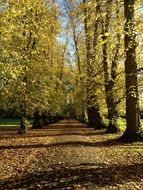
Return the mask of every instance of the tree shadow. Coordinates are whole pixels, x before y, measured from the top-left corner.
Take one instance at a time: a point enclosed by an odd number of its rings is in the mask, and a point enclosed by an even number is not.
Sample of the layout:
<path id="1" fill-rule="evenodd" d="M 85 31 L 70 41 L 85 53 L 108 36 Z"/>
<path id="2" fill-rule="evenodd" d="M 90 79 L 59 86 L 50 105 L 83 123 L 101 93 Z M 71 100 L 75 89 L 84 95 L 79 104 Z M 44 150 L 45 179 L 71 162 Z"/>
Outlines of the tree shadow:
<path id="1" fill-rule="evenodd" d="M 84 164 L 76 165 L 72 165 L 68 166 L 60 164 L 52 165 L 46 170 L 40 171 L 35 171 L 31 173 L 25 173 L 21 176 L 20 177 L 10 178 L 4 181 L 0 179 L 0 188 L 1 190 L 24 189 L 41 189 L 46 190 L 44 189 L 53 190 L 72 189 L 72 190 L 76 189 L 76 185 L 80 185 L 81 187 L 85 187 L 88 189 L 92 189 L 100 187 L 116 186 L 119 184 L 124 184 L 131 181 L 134 182 L 139 182 L 143 177 L 143 163 L 136 164 L 132 165 L 119 165 L 115 164 L 113 165 L 109 165 L 101 163 L 102 164 L 82 163 Z"/>
<path id="2" fill-rule="evenodd" d="M 58 124 L 60 125 L 49 125 L 48 127 L 52 129 L 90 129 L 86 126 L 88 125 L 79 124 L 71 125 L 73 124 L 69 125 L 71 124 L 66 125 L 62 124 Z"/>
<path id="3" fill-rule="evenodd" d="M 54 131 L 47 131 L 47 133 L 46 134 L 40 133 L 30 133 L 22 135 L 17 134 L 16 132 L 14 133 L 12 133 L 0 134 L 0 139 L 4 139 L 19 138 L 27 138 L 42 137 L 52 137 L 65 136 L 69 136 L 73 135 L 78 136 L 94 136 L 101 135 L 105 135 L 107 134 L 103 131 L 95 132 L 92 131 L 86 132 L 83 131 L 83 133 L 81 132 L 62 132 L 64 133 L 58 132 L 56 130 Z"/>
<path id="4" fill-rule="evenodd" d="M 41 144 L 43 143 L 38 144 L 34 144 L 18 145 L 8 145 L 10 146 L 6 145 L 6 146 L 4 145 L 0 146 L 0 150 L 11 149 L 25 149 L 29 148 L 27 149 L 38 148 L 47 148 L 62 147 L 60 146 L 64 147 L 68 147 L 66 146 L 71 147 L 71 146 L 73 147 L 77 147 L 81 146 L 86 147 L 104 147 L 117 146 L 121 146 L 123 148 L 132 146 L 132 145 L 130 142 L 129 144 L 127 143 L 121 142 L 120 139 L 116 138 L 117 139 L 113 139 L 102 141 L 97 142 L 81 141 L 66 141 L 54 143 L 46 144 Z M 134 145 L 135 148 L 140 148 L 143 146 L 136 144 L 138 145 Z"/>

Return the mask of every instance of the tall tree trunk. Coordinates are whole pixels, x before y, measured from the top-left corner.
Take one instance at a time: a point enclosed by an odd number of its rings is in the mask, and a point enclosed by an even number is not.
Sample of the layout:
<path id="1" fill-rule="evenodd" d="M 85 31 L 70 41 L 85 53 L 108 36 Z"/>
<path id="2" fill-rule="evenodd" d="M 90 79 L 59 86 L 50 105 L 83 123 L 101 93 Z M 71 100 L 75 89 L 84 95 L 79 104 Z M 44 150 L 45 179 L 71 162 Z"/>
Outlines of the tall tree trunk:
<path id="1" fill-rule="evenodd" d="M 81 76 L 81 63 L 78 44 L 78 39 L 76 35 L 76 29 L 74 25 L 74 23 L 71 16 L 70 16 L 72 28 L 73 34 L 74 45 L 75 47 L 76 59 L 78 70 L 79 79 L 77 81 L 77 86 L 80 86 L 81 89 L 83 85 L 83 78 Z M 79 116 L 79 121 L 82 121 L 80 122 L 85 123 L 85 110 L 84 105 L 82 111 L 81 109 L 81 114 Z"/>
<path id="2" fill-rule="evenodd" d="M 88 24 L 88 10 L 89 9 L 85 8 L 85 33 L 86 51 L 86 69 L 87 79 L 86 83 L 87 99 L 87 108 L 88 122 L 88 126 L 90 127 L 94 127 L 95 129 L 99 129 L 105 127 L 105 125 L 104 125 L 100 111 L 99 105 L 97 99 L 97 94 L 96 96 L 97 91 L 95 81 L 94 83 L 95 71 L 95 67 L 94 69 L 95 63 L 95 51 L 93 55 L 93 49 L 92 40 L 90 36 L 89 31 L 90 30 Z M 83 3 L 86 3 L 86 0 L 83 0 Z"/>
<path id="3" fill-rule="evenodd" d="M 105 92 L 109 94 L 105 95 L 108 96 L 106 102 L 107 100 L 108 116 L 109 122 L 106 132 L 109 133 L 116 133 L 120 130 L 119 129 L 117 125 L 118 113 L 116 106 L 118 105 L 115 102 L 114 87 L 114 83 L 115 85 L 114 81 L 110 80 L 108 84 L 108 91 Z"/>
<path id="4" fill-rule="evenodd" d="M 136 53 L 136 43 L 135 38 L 134 23 L 134 10 L 135 0 L 129 0 L 131 1 L 124 0 L 124 7 L 125 25 L 124 30 L 125 32 L 124 41 L 126 58 L 125 63 L 125 69 L 126 89 L 126 113 L 127 123 L 127 127 L 122 137 L 120 137 L 124 140 L 130 141 L 134 141 L 138 140 L 143 137 L 142 132 L 140 127 L 139 110 L 139 102 L 138 91 L 137 76 L 137 72 Z"/>
<path id="5" fill-rule="evenodd" d="M 117 125 L 118 114 L 117 107 L 118 102 L 117 102 L 115 98 L 116 94 L 114 93 L 116 93 L 115 88 L 116 84 L 117 70 L 117 63 L 119 54 L 120 44 L 120 34 L 117 34 L 117 40 L 116 49 L 113 61 L 112 60 L 111 71 L 111 80 L 109 80 L 108 85 L 108 89 L 107 93 L 108 99 L 107 103 L 108 109 L 108 114 L 109 124 L 106 131 L 108 133 L 116 133 L 120 131 Z"/>
<path id="6" fill-rule="evenodd" d="M 102 35 L 103 45 L 102 47 L 103 61 L 102 61 L 104 73 L 105 91 L 106 103 L 108 111 L 108 114 L 109 124 L 106 131 L 108 133 L 116 133 L 120 130 L 119 129 L 117 126 L 117 122 L 118 114 L 116 106 L 117 105 L 115 101 L 115 93 L 114 89 L 116 80 L 117 72 L 117 59 L 119 51 L 120 37 L 121 36 L 117 36 L 117 41 L 116 50 L 113 61 L 112 60 L 111 71 L 111 75 L 109 72 L 108 54 L 107 49 L 108 51 L 107 45 L 108 47 L 108 38 L 107 33 L 109 33 L 109 27 L 111 15 L 111 6 L 112 0 L 110 0 L 107 2 L 107 6 L 105 24 L 101 15 L 101 19 Z M 118 7 L 116 13 L 118 17 Z M 102 15 L 101 10 L 100 10 L 100 14 Z M 99 8 L 100 9 L 100 6 Z"/>

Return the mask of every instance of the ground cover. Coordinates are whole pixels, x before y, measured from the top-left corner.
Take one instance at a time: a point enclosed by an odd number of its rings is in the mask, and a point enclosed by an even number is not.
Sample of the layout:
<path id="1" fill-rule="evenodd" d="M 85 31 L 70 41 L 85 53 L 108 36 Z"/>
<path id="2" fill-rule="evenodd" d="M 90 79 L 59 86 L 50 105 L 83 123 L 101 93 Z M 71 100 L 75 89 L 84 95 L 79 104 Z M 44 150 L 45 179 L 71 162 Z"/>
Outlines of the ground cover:
<path id="1" fill-rule="evenodd" d="M 40 130 L 35 130 L 31 129 L 28 134 L 22 135 L 17 135 L 15 130 L 0 130 L 0 155 L 1 159 L 0 166 L 0 189 L 4 190 L 17 189 L 27 190 L 28 189 L 42 189 L 67 190 L 65 189 L 97 190 L 104 189 L 139 190 L 143 189 L 143 142 L 130 143 L 126 144 L 118 141 L 120 134 L 116 135 L 105 134 L 103 129 L 96 131 L 93 129 L 89 129 L 75 121 L 61 121 L 61 122 Z"/>

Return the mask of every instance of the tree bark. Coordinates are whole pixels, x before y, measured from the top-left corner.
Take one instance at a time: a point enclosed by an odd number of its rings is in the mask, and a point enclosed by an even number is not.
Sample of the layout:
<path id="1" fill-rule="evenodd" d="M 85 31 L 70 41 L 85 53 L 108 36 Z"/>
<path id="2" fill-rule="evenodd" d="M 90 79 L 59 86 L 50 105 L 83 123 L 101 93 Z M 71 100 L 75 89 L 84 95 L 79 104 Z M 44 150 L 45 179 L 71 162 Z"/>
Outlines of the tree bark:
<path id="1" fill-rule="evenodd" d="M 107 53 L 108 47 L 107 49 L 108 43 L 108 38 L 107 33 L 109 33 L 109 27 L 111 15 L 111 6 L 112 0 L 111 0 L 107 2 L 107 6 L 105 24 L 101 15 L 101 19 L 102 37 L 103 42 L 102 51 L 103 57 L 102 64 L 103 64 L 105 88 L 105 96 L 108 113 L 109 124 L 106 131 L 108 133 L 116 133 L 120 130 L 119 129 L 117 125 L 118 114 L 116 106 L 118 105 L 115 102 L 115 93 L 114 89 L 116 80 L 117 72 L 117 61 L 119 50 L 120 38 L 121 37 L 117 35 L 117 41 L 116 50 L 114 58 L 112 62 L 111 69 L 111 73 L 110 75 L 109 70 L 108 55 L 108 51 Z M 117 8 L 117 12 L 116 13 L 118 18 L 118 6 Z M 100 8 L 99 6 L 100 14 L 102 15 Z"/>
<path id="2" fill-rule="evenodd" d="M 26 134 L 27 132 L 27 124 L 28 124 L 27 120 L 26 107 L 24 104 L 23 106 L 21 106 L 20 110 L 21 108 L 21 115 L 20 113 L 21 116 L 20 121 L 20 125 L 18 130 L 18 134 Z"/>
<path id="3" fill-rule="evenodd" d="M 108 91 L 106 91 L 108 98 L 107 104 L 108 108 L 108 114 L 109 124 L 106 131 L 108 133 L 116 133 L 120 131 L 118 126 L 117 125 L 118 114 L 117 107 L 118 102 L 116 101 L 115 96 L 116 77 L 117 77 L 117 64 L 119 52 L 120 44 L 120 34 L 117 34 L 117 39 L 116 50 L 113 61 L 112 60 L 111 71 L 111 79 L 108 83 L 108 88 L 106 90 L 108 89 Z"/>
<path id="4" fill-rule="evenodd" d="M 109 81 L 108 86 L 108 93 L 107 97 L 108 95 L 107 99 L 108 97 L 107 101 L 108 115 L 109 122 L 106 132 L 109 133 L 115 133 L 119 132 L 119 129 L 117 125 L 118 114 L 117 107 L 116 109 L 117 104 L 115 103 L 114 92 L 114 81 L 110 80 L 112 81 Z"/>
<path id="5" fill-rule="evenodd" d="M 104 125 L 100 111 L 99 104 L 98 104 L 96 92 L 97 92 L 96 85 L 94 81 L 95 73 L 95 67 L 94 69 L 95 63 L 95 52 L 94 50 L 93 52 L 93 47 L 95 51 L 95 48 L 92 44 L 92 40 L 89 33 L 88 19 L 88 15 L 87 13 L 88 9 L 86 7 L 84 11 L 85 15 L 85 18 L 84 22 L 85 26 L 85 34 L 86 52 L 86 70 L 87 78 L 86 82 L 87 100 L 87 108 L 88 122 L 88 126 L 90 127 L 94 127 L 95 129 L 99 129 L 105 127 L 105 125 Z M 86 0 L 83 0 L 83 3 L 86 3 Z M 97 26 L 96 24 L 95 26 Z M 94 40 L 96 40 L 95 38 Z M 92 53 L 94 52 L 94 54 Z"/>
<path id="6" fill-rule="evenodd" d="M 135 39 L 134 22 L 134 8 L 135 0 L 132 0 L 128 1 L 124 0 L 124 11 L 125 21 L 125 25 L 124 29 L 125 33 L 124 39 L 125 51 L 126 58 L 125 63 L 125 69 L 126 89 L 126 110 L 127 126 L 125 131 L 122 137 L 120 138 L 126 141 L 134 141 L 139 140 L 143 137 L 142 132 L 140 127 L 139 110 L 139 102 L 138 91 L 137 72 L 136 53 L 136 43 Z"/>

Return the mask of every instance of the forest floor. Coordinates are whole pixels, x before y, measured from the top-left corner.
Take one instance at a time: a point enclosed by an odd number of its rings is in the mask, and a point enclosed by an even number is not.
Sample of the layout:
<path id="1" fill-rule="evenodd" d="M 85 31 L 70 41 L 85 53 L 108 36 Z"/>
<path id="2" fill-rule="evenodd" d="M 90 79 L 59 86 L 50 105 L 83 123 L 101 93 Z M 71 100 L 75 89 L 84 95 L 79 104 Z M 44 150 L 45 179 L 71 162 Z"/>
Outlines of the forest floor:
<path id="1" fill-rule="evenodd" d="M 119 135 L 108 135 L 104 133 L 104 130 L 98 130 L 90 129 L 74 120 L 63 120 L 56 124 L 51 125 L 46 128 L 38 130 L 32 129 L 25 135 L 17 135 L 15 130 L 0 130 L 0 190 L 27 190 L 29 189 L 38 190 L 42 189 L 45 190 L 108 190 L 112 189 L 119 190 L 117 189 L 126 190 L 143 190 L 143 142 L 131 143 L 126 144 L 118 142 Z"/>

